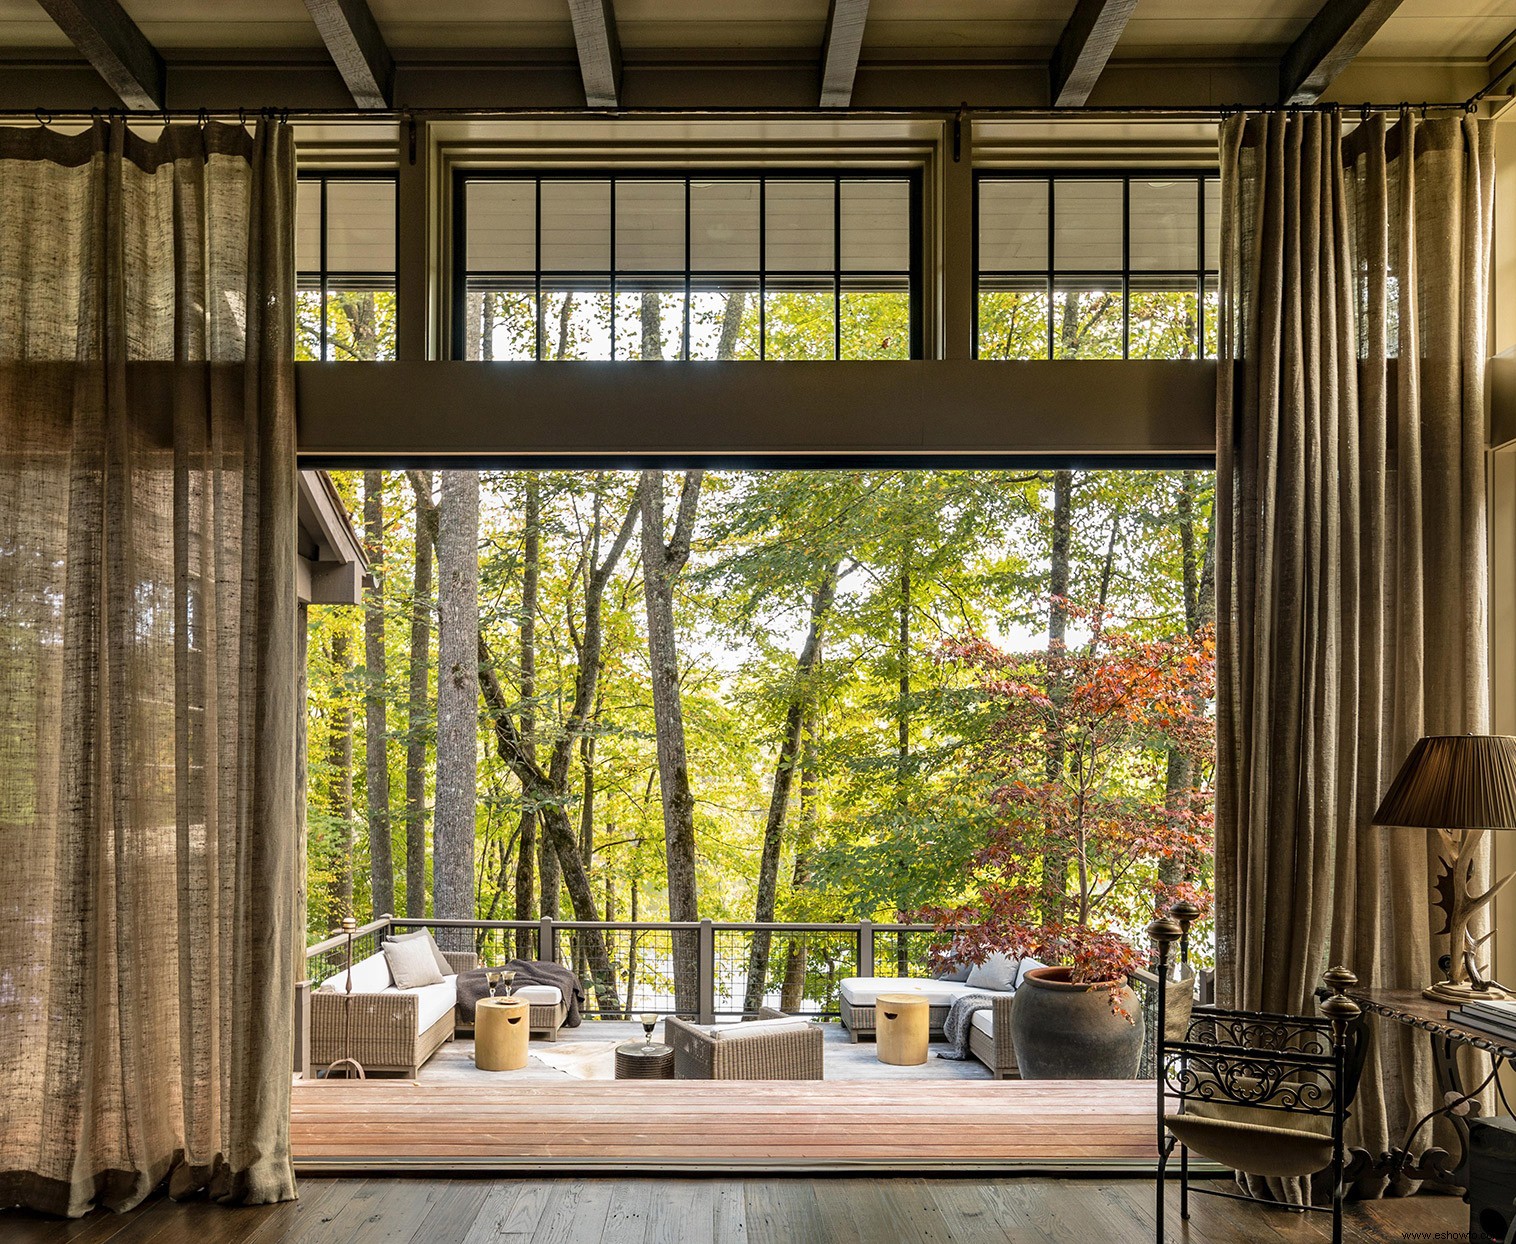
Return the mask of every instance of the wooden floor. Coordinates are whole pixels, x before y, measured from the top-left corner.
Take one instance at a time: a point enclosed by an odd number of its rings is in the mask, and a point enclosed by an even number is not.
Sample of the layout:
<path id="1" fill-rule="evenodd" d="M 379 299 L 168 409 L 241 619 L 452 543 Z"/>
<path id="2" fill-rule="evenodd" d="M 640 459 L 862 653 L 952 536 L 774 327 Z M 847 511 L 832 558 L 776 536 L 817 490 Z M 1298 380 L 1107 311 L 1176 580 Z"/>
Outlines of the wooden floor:
<path id="1" fill-rule="evenodd" d="M 125 1216 L 100 1212 L 72 1223 L 0 1211 L 0 1241 L 4 1244 L 120 1244 L 148 1240 L 156 1244 L 630 1244 L 1052 1244 L 1153 1240 L 1152 1183 L 1140 1180 L 897 1176 L 888 1178 L 782 1176 L 747 1180 L 699 1178 L 535 1179 L 303 1179 L 298 1203 L 238 1210 L 158 1199 Z M 1203 1196 L 1194 1197 L 1191 1222 L 1178 1222 L 1176 1189 L 1169 1198 L 1170 1240 L 1203 1244 L 1280 1244 L 1329 1240 L 1327 1215 L 1295 1214 Z M 1344 1236 L 1355 1244 L 1384 1244 L 1417 1238 L 1467 1238 L 1467 1208 L 1455 1198 L 1420 1197 L 1349 1205 Z"/>
<path id="2" fill-rule="evenodd" d="M 292 1146 L 301 1172 L 386 1171 L 493 1172 L 560 1167 L 577 1171 L 726 1172 L 904 1170 L 990 1171 L 1003 1174 L 1110 1168 L 1151 1169 L 1154 1151 L 1154 1107 L 1151 1083 L 1027 1081 L 906 1083 L 866 1082 L 613 1082 L 527 1083 L 501 1079 L 486 1085 L 426 1085 L 408 1081 L 323 1081 L 297 1083 L 292 1094 Z"/>

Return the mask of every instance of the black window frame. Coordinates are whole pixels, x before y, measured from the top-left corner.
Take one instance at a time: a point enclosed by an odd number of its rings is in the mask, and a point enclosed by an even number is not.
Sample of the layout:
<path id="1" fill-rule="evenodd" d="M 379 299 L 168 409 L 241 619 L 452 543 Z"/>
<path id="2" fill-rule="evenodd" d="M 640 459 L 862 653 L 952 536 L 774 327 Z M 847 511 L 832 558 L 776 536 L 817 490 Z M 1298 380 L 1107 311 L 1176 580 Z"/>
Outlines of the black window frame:
<path id="1" fill-rule="evenodd" d="M 609 222 L 609 264 L 605 270 L 550 270 L 547 277 L 607 282 L 612 305 L 610 361 L 616 360 L 615 300 L 618 279 L 683 281 L 684 299 L 683 355 L 676 362 L 692 362 L 689 358 L 691 290 L 700 282 L 756 282 L 759 353 L 758 361 L 767 361 L 766 302 L 769 280 L 813 278 L 828 275 L 822 270 L 799 271 L 768 268 L 766 186 L 775 181 L 813 182 L 830 181 L 833 187 L 833 266 L 830 272 L 833 301 L 833 360 L 841 360 L 841 300 L 844 280 L 899 279 L 901 272 L 876 270 L 843 270 L 841 250 L 841 187 L 845 181 L 902 181 L 908 184 L 908 234 L 907 280 L 910 360 L 924 357 L 924 309 L 922 293 L 923 215 L 921 170 L 877 167 L 736 168 L 667 168 L 626 165 L 568 169 L 456 168 L 452 188 L 452 293 L 451 358 L 465 359 L 467 304 L 470 278 L 532 279 L 535 304 L 540 307 L 543 290 L 541 192 L 542 181 L 607 181 L 612 183 Z M 467 185 L 483 181 L 534 181 L 537 206 L 534 223 L 536 266 L 532 273 L 469 269 L 467 254 Z M 759 183 L 758 268 L 756 272 L 694 271 L 691 265 L 691 182 L 723 181 Z M 684 270 L 617 271 L 616 262 L 616 205 L 615 182 L 665 181 L 684 184 Z M 534 361 L 543 362 L 542 320 L 539 314 Z"/>
<path id="2" fill-rule="evenodd" d="M 297 182 L 319 183 L 319 270 L 295 269 L 296 293 L 320 291 L 320 325 L 318 343 L 318 360 L 326 363 L 329 340 L 328 314 L 330 290 L 334 284 L 340 287 L 374 280 L 376 273 L 333 272 L 328 265 L 328 185 L 333 182 L 385 181 L 391 184 L 394 194 L 394 249 L 395 267 L 391 271 L 389 288 L 399 303 L 398 267 L 400 243 L 400 222 L 398 172 L 392 169 L 322 169 L 297 171 Z M 316 286 L 302 284 L 302 278 L 316 277 Z"/>
<path id="3" fill-rule="evenodd" d="M 1197 306 L 1195 353 L 1191 361 L 1204 361 L 1215 357 L 1206 353 L 1208 318 L 1206 308 L 1206 288 L 1219 288 L 1219 269 L 1206 267 L 1206 183 L 1219 181 L 1219 168 L 1055 168 L 1027 169 L 978 169 L 973 174 L 972 219 L 973 303 L 972 312 L 973 358 L 980 359 L 980 300 L 985 280 L 1042 279 L 1048 304 L 1046 359 L 1055 359 L 1054 295 L 1061 281 L 1120 281 L 1122 296 L 1121 331 L 1122 361 L 1130 361 L 1131 292 L 1133 279 L 1194 277 Z M 1195 180 L 1196 218 L 1196 266 L 1192 269 L 1133 269 L 1131 263 L 1131 182 L 1162 179 Z M 1122 183 L 1122 263 L 1120 269 L 1059 268 L 1055 246 L 1057 224 L 1056 182 L 1080 180 Z M 1045 183 L 1047 199 L 1047 264 L 1042 268 L 984 270 L 981 264 L 981 187 L 985 181 Z"/>

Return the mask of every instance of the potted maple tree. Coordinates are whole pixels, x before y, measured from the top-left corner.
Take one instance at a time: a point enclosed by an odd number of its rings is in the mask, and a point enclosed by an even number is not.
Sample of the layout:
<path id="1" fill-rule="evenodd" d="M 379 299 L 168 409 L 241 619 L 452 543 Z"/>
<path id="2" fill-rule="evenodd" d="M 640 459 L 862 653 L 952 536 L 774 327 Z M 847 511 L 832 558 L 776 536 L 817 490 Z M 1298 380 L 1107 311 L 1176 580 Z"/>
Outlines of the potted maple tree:
<path id="1" fill-rule="evenodd" d="M 945 936 L 934 953 L 961 962 L 981 962 L 992 953 L 1034 957 L 1046 965 L 1027 972 L 1012 1011 L 1012 1037 L 1024 1078 L 1129 1078 L 1136 1074 L 1142 1043 L 1141 1005 L 1129 982 L 1144 958 L 1135 937 L 1156 912 L 1183 898 L 1209 908 L 1204 881 L 1210 869 L 1211 794 L 1208 781 L 1214 750 L 1214 724 L 1208 710 L 1214 687 L 1214 646 L 1209 632 L 1155 641 L 1110 626 L 1100 612 L 1066 606 L 1071 621 L 1089 629 L 1089 642 L 1017 655 L 974 635 L 950 642 L 942 655 L 972 670 L 993 714 L 979 761 L 994 780 L 990 795 L 998 817 L 985 846 L 976 854 L 962 903 L 919 911 Z"/>

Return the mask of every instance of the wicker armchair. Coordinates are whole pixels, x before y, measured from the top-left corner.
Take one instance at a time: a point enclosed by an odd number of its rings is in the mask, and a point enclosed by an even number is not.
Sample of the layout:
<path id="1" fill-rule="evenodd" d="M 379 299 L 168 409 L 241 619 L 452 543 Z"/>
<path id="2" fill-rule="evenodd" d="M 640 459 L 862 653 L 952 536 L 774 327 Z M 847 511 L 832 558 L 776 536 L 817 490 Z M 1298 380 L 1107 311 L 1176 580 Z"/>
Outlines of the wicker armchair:
<path id="1" fill-rule="evenodd" d="M 824 1035 L 820 1026 L 812 1023 L 803 1029 L 736 1038 L 712 1037 L 707 1026 L 695 1025 L 671 1016 L 664 1020 L 664 1041 L 674 1048 L 675 1080 L 822 1080 Z M 763 1007 L 759 1019 L 785 1018 L 782 1012 Z"/>

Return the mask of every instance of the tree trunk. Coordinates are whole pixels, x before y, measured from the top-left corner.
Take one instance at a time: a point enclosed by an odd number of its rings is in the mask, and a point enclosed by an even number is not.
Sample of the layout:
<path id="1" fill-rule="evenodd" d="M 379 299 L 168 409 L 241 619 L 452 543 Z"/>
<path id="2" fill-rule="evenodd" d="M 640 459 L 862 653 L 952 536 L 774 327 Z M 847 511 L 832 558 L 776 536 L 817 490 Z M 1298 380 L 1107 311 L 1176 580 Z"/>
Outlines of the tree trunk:
<path id="1" fill-rule="evenodd" d="M 476 821 L 479 678 L 478 574 L 479 480 L 476 471 L 443 471 L 437 545 L 439 590 L 436 796 L 433 835 L 434 909 L 439 918 L 472 919 Z M 472 940 L 467 930 L 442 930 L 438 940 L 445 949 L 466 950 Z"/>
<path id="2" fill-rule="evenodd" d="M 791 886 L 793 891 L 801 889 L 809 880 L 810 857 L 816 831 L 818 788 L 817 755 L 817 711 L 813 702 L 806 724 L 801 762 L 800 797 L 800 832 L 796 844 Z M 803 936 L 795 936 L 788 939 L 780 1009 L 786 1013 L 796 1013 L 803 1003 L 807 963 L 807 942 Z"/>
<path id="3" fill-rule="evenodd" d="M 426 779 L 428 738 L 431 730 L 429 688 L 431 635 L 433 551 L 437 533 L 437 508 L 432 499 L 432 473 L 412 470 L 409 475 L 415 497 L 415 537 L 408 690 L 405 787 L 406 809 L 406 916 L 423 919 L 427 913 L 426 864 Z"/>
<path id="4" fill-rule="evenodd" d="M 383 472 L 373 470 L 364 472 L 364 517 L 366 552 L 375 585 L 365 596 L 365 755 L 372 908 L 372 916 L 395 912 L 391 830 L 388 755 L 385 617 Z"/>
<path id="5" fill-rule="evenodd" d="M 694 826 L 694 803 L 690 788 L 685 746 L 673 602 L 673 585 L 687 558 L 703 472 L 694 469 L 686 474 L 672 541 L 664 543 L 664 474 L 660 471 L 644 470 L 639 488 L 646 611 L 658 765 L 664 818 L 669 915 L 672 921 L 699 921 Z M 680 930 L 672 937 L 676 1011 L 686 1016 L 698 1013 L 699 969 L 698 938 L 693 931 Z"/>
<path id="6" fill-rule="evenodd" d="M 578 857 L 573 829 L 546 773 L 526 756 L 521 735 L 511 717 L 509 702 L 494 670 L 493 663 L 482 635 L 477 639 L 477 664 L 480 684 L 492 723 L 497 755 L 513 770 L 527 797 L 539 807 L 539 824 L 563 866 L 564 878 L 577 919 L 594 923 L 600 920 L 591 882 Z M 620 1013 L 614 969 L 602 930 L 592 928 L 581 932 L 600 1014 L 609 1016 Z"/>
<path id="7" fill-rule="evenodd" d="M 1075 477 L 1071 470 L 1056 470 L 1053 474 L 1054 495 L 1052 521 L 1049 586 L 1049 697 L 1059 705 L 1066 697 L 1063 674 L 1064 656 L 1066 647 L 1071 567 L 1072 501 Z M 1070 854 L 1066 846 L 1054 846 L 1056 835 L 1048 833 L 1049 848 L 1043 857 L 1041 895 L 1043 920 L 1050 923 L 1061 921 L 1066 897 Z M 1054 729 L 1047 738 L 1045 779 L 1051 785 L 1061 781 L 1066 759 L 1066 746 L 1061 731 Z M 1065 315 L 1066 331 L 1069 320 Z"/>
<path id="8" fill-rule="evenodd" d="M 774 922 L 781 848 L 792 780 L 801 748 L 803 726 L 811 700 L 810 678 L 819 657 L 824 622 L 835 598 L 839 565 L 834 562 L 824 570 L 821 582 L 812 594 L 809 629 L 797 659 L 792 693 L 786 714 L 762 842 L 754 919 L 758 923 Z M 751 942 L 743 1013 L 755 1017 L 762 1003 L 769 966 L 771 935 L 767 930 L 755 930 Z"/>
<path id="9" fill-rule="evenodd" d="M 353 813 L 353 766 L 354 758 L 353 715 L 350 696 L 353 669 L 349 640 L 345 632 L 339 629 L 332 635 L 331 656 L 336 675 L 337 691 L 333 730 L 329 750 L 329 762 L 337 776 L 332 786 L 331 815 L 340 827 L 341 849 L 336 891 L 336 902 L 340 916 L 354 915 L 354 860 L 356 837 Z"/>
<path id="10" fill-rule="evenodd" d="M 520 729 L 524 747 L 531 762 L 536 763 L 536 663 L 535 626 L 537 613 L 540 564 L 540 478 L 535 471 L 523 472 L 524 498 L 524 528 L 521 614 L 519 621 L 519 669 Z M 519 855 L 516 882 L 516 919 L 532 919 L 533 870 L 537 868 L 541 889 L 539 914 L 556 919 L 559 915 L 558 898 L 559 884 L 555 857 L 537 830 L 538 811 L 523 787 L 519 832 L 522 849 Z M 531 936 L 530 930 L 517 930 L 517 956 L 526 958 Z"/>

